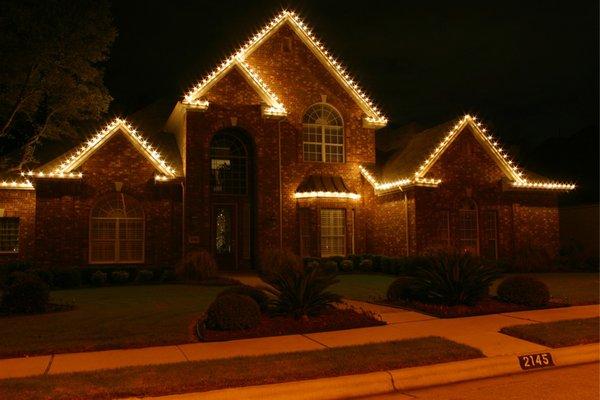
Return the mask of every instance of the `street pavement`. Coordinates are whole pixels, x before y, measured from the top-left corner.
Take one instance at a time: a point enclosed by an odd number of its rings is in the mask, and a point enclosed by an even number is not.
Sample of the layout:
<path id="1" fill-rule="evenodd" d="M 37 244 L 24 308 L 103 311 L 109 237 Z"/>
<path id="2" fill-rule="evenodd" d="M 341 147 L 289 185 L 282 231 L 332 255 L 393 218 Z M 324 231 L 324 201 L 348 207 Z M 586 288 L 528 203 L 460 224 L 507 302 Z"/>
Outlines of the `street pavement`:
<path id="1" fill-rule="evenodd" d="M 600 399 L 600 368 L 598 363 L 594 363 L 527 373 L 460 383 L 444 386 L 420 389 L 403 393 L 366 397 L 360 400 L 596 400 Z"/>

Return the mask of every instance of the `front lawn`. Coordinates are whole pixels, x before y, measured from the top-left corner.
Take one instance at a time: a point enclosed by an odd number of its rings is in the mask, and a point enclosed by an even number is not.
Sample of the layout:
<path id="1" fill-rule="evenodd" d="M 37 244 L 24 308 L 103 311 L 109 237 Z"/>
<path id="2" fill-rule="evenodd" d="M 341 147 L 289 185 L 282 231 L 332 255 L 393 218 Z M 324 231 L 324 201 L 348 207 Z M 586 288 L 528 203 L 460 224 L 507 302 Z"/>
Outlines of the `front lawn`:
<path id="1" fill-rule="evenodd" d="M 572 305 L 585 304 L 594 304 L 599 303 L 600 295 L 598 289 L 600 282 L 598 273 L 527 273 L 520 274 L 534 277 L 544 282 L 548 285 L 552 298 Z M 347 298 L 364 301 L 377 301 L 385 298 L 389 284 L 395 280 L 394 276 L 379 274 L 352 274 L 339 276 L 340 283 L 333 287 L 334 291 Z M 491 290 L 491 294 L 495 296 L 496 288 L 500 281 L 496 281 Z M 515 274 L 505 275 L 507 277 Z"/>
<path id="2" fill-rule="evenodd" d="M 103 371 L 2 380 L 0 387 L 0 398 L 39 400 L 50 398 L 56 400 L 83 399 L 94 400 L 138 396 L 150 396 L 214 390 L 223 388 L 265 384 L 380 371 L 484 357 L 478 349 L 437 337 L 422 338 L 321 350 L 252 357 L 247 357 L 140 367 L 132 367 Z"/>
<path id="3" fill-rule="evenodd" d="M 74 302 L 76 309 L 69 311 L 28 316 L 0 317 L 0 357 L 6 358 L 27 355 L 96 350 L 114 348 L 142 347 L 190 342 L 196 340 L 192 334 L 192 326 L 223 287 L 216 287 L 185 285 L 150 285 L 146 286 L 125 286 L 55 291 L 50 294 L 53 302 Z"/>
<path id="4" fill-rule="evenodd" d="M 512 336 L 554 348 L 599 342 L 600 322 L 600 318 L 594 318 L 567 320 L 543 323 L 520 325 L 502 328 L 499 332 Z"/>

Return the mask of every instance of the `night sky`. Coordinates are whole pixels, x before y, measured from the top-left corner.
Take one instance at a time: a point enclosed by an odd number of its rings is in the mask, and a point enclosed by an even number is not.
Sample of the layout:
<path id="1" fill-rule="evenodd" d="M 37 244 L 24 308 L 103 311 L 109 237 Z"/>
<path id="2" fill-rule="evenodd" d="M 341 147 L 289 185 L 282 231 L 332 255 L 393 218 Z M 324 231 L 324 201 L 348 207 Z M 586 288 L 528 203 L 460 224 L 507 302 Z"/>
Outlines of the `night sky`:
<path id="1" fill-rule="evenodd" d="M 161 98 L 177 98 L 221 60 L 228 55 L 283 7 L 296 10 L 335 55 L 339 57 L 390 118 L 392 126 L 415 122 L 427 127 L 470 111 L 481 116 L 492 129 L 508 141 L 535 143 L 549 137 L 570 135 L 584 128 L 598 125 L 598 1 L 482 1 L 472 2 L 450 1 L 305 1 L 285 3 L 269 1 L 114 1 L 113 12 L 119 34 L 106 67 L 106 83 L 114 99 L 111 112 L 127 115 Z"/>

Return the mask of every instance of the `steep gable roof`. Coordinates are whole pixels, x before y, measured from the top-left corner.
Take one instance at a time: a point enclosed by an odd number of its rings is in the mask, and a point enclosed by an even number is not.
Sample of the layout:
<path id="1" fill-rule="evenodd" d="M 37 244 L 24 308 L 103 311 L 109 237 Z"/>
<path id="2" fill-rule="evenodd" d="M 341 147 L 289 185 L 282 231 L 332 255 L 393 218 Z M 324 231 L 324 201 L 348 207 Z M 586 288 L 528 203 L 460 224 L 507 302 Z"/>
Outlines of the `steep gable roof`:
<path id="1" fill-rule="evenodd" d="M 378 194 L 394 191 L 410 186 L 438 186 L 442 180 L 435 177 L 425 177 L 434 164 L 457 138 L 468 127 L 478 141 L 502 171 L 513 188 L 530 189 L 571 190 L 575 188 L 575 184 L 549 181 L 530 173 L 523 172 L 509 157 L 507 152 L 501 148 L 498 142 L 475 117 L 466 114 L 464 117 L 444 123 L 414 135 L 411 139 L 382 165 L 376 166 L 360 166 L 361 173 L 372 185 Z"/>
<path id="2" fill-rule="evenodd" d="M 292 11 L 284 10 L 259 31 L 252 36 L 242 47 L 218 66 L 201 81 L 185 94 L 183 104 L 189 107 L 205 109 L 209 106 L 208 102 L 202 97 L 211 86 L 234 66 L 240 68 L 252 80 L 255 87 L 263 93 L 265 100 L 269 107 L 262 111 L 268 115 L 286 115 L 285 107 L 277 97 L 246 61 L 249 55 L 285 24 L 288 24 L 318 59 L 334 77 L 361 108 L 365 114 L 364 125 L 372 127 L 381 127 L 386 125 L 387 119 L 378 109 L 344 68 L 312 33 L 306 24 Z"/>
<path id="3" fill-rule="evenodd" d="M 80 166 L 93 154 L 115 135 L 121 132 L 141 154 L 147 158 L 150 162 L 164 177 L 173 178 L 177 176 L 177 171 L 166 162 L 158 150 L 151 144 L 128 122 L 121 118 L 116 118 L 87 140 L 77 149 L 67 153 L 36 170 L 23 173 L 23 175 L 41 178 L 47 177 L 54 178 L 81 178 L 83 174 L 74 171 Z"/>

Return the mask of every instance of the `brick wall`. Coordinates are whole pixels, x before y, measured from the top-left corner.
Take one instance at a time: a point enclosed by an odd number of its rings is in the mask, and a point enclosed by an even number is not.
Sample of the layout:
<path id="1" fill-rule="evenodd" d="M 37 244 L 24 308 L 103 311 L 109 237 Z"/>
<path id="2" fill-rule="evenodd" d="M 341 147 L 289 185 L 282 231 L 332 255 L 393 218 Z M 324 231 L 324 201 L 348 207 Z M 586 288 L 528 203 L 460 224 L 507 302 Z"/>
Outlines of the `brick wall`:
<path id="1" fill-rule="evenodd" d="M 80 168 L 83 173 L 83 180 L 39 180 L 35 182 L 37 199 L 36 206 L 36 258 L 45 265 L 59 265 L 82 266 L 88 265 L 89 239 L 89 220 L 92 207 L 103 196 L 116 192 L 115 182 L 122 182 L 121 191 L 139 201 L 144 210 L 145 220 L 145 264 L 151 266 L 165 266 L 172 265 L 180 258 L 181 238 L 181 218 L 182 206 L 179 186 L 175 184 L 154 183 L 155 170 L 148 160 L 121 134 L 117 134 L 91 156 Z"/>

